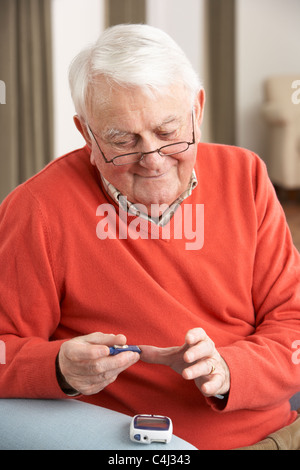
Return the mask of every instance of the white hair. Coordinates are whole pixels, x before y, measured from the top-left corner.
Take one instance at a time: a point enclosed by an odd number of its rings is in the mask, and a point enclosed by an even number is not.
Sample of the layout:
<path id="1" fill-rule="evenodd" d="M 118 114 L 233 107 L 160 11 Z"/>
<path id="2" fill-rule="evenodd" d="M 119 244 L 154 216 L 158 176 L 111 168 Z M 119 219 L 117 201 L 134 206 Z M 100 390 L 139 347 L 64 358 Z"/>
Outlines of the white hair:
<path id="1" fill-rule="evenodd" d="M 111 27 L 105 30 L 96 43 L 85 49 L 76 56 L 72 62 L 69 71 L 69 80 L 72 97 L 76 111 L 81 118 L 86 119 L 86 113 L 88 92 L 90 88 L 100 76 L 104 77 L 113 85 L 114 83 L 125 87 L 136 86 L 144 89 L 148 92 L 161 92 L 172 85 L 181 84 L 191 93 L 191 102 L 202 87 L 198 76 L 185 54 L 172 38 L 162 30 L 146 25 L 139 24 L 135 25 L 125 24 Z"/>

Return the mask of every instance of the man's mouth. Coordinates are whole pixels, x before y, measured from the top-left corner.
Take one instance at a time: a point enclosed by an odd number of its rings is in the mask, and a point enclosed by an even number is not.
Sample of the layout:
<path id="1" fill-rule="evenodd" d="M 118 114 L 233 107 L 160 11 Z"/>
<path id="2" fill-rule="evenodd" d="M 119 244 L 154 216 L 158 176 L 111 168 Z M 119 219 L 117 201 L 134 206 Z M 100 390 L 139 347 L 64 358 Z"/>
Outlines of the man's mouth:
<path id="1" fill-rule="evenodd" d="M 158 179 L 163 177 L 170 171 L 168 170 L 165 171 L 157 174 L 153 174 L 137 175 L 140 176 L 141 178 L 150 179 Z"/>

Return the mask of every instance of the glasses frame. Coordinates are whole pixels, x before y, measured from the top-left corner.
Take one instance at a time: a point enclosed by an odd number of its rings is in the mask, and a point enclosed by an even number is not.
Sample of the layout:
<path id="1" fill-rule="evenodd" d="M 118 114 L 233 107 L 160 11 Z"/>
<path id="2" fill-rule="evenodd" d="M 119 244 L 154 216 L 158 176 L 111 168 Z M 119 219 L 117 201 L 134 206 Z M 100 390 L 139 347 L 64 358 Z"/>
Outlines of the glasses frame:
<path id="1" fill-rule="evenodd" d="M 193 132 L 192 138 L 192 142 L 183 141 L 177 142 L 163 146 L 155 150 L 147 152 L 134 152 L 118 155 L 109 160 L 106 158 L 89 124 L 87 122 L 87 126 L 92 135 L 101 154 L 106 164 L 107 163 L 111 163 L 116 166 L 122 166 L 140 162 L 144 157 L 146 155 L 153 153 L 157 153 L 162 157 L 166 156 L 170 156 L 186 152 L 190 146 L 195 144 L 195 138 L 194 117 L 194 113 L 192 110 L 192 134 Z M 176 152 L 169 154 L 163 153 L 162 150 L 171 146 L 177 145 L 186 143 L 187 147 L 184 151 Z M 133 162 L 127 163 L 116 163 L 115 160 L 122 157 L 129 156 L 132 155 L 141 155 L 139 159 Z"/>

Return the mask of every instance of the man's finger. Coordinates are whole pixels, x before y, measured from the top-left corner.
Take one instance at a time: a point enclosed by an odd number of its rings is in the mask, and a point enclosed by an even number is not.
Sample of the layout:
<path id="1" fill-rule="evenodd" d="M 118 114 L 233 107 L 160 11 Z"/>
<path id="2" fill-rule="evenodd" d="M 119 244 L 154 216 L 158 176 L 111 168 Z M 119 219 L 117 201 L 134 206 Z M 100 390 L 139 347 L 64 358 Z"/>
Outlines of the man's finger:
<path id="1" fill-rule="evenodd" d="M 112 334 L 105 334 L 100 332 L 96 332 L 91 334 L 74 338 L 66 342 L 62 345 L 62 349 L 63 353 L 67 359 L 73 362 L 77 362 L 89 360 L 95 360 L 109 355 L 109 346 L 113 346 L 115 344 L 123 345 L 126 344 L 126 337 L 121 334 L 116 335 Z"/>
<path id="2" fill-rule="evenodd" d="M 179 347 L 175 346 L 176 347 L 160 348 L 156 347 L 147 345 L 139 346 L 142 352 L 141 355 L 141 360 L 148 363 L 152 363 L 166 365 L 171 366 L 173 362 L 179 359 L 179 357 L 182 363 L 182 357 L 182 353 L 186 346 L 184 345 Z"/>
<path id="3" fill-rule="evenodd" d="M 93 361 L 98 359 L 109 355 L 109 348 L 104 345 L 98 345 L 74 341 L 70 341 L 63 344 L 61 348 L 62 353 L 66 359 L 74 363 L 84 361 Z"/>
<path id="4" fill-rule="evenodd" d="M 100 332 L 95 332 L 87 335 L 74 338 L 74 341 L 89 343 L 89 344 L 104 345 L 112 346 L 115 344 L 121 345 L 125 345 L 127 341 L 126 336 L 122 334 L 107 334 Z"/>

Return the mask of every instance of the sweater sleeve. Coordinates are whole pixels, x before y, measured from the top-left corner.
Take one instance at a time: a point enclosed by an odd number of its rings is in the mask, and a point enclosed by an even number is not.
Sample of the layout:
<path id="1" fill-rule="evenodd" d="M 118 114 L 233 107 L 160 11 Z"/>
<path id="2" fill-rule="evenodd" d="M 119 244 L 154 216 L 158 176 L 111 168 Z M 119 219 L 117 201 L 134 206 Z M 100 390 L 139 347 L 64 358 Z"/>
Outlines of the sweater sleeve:
<path id="1" fill-rule="evenodd" d="M 15 398 L 23 397 L 28 398 L 59 398 L 66 397 L 60 389 L 56 379 L 55 360 L 61 345 L 62 341 L 51 341 L 51 337 L 60 320 L 60 308 L 58 291 L 56 286 L 51 254 L 51 242 L 47 228 L 47 223 L 37 201 L 29 191 L 26 185 L 22 185 L 13 192 L 2 204 L 0 210 L 0 264 L 1 268 L 0 289 L 0 339 L 5 346 L 5 364 L 0 364 L 0 398 L 10 397 Z"/>
<path id="2" fill-rule="evenodd" d="M 220 408 L 224 411 L 232 411 L 242 409 L 264 409 L 271 408 L 287 400 L 294 394 L 300 390 L 300 367 L 299 360 L 295 360 L 295 345 L 300 336 L 300 256 L 293 244 L 290 232 L 286 222 L 285 216 L 266 171 L 265 165 L 259 161 L 254 181 L 255 202 L 257 217 L 257 234 L 255 260 L 253 274 L 252 295 L 256 321 L 254 334 L 230 345 L 219 348 L 220 353 L 229 366 L 231 377 L 231 386 L 228 400 L 225 407 L 215 400 L 208 400 L 212 407 L 216 409 Z"/>

